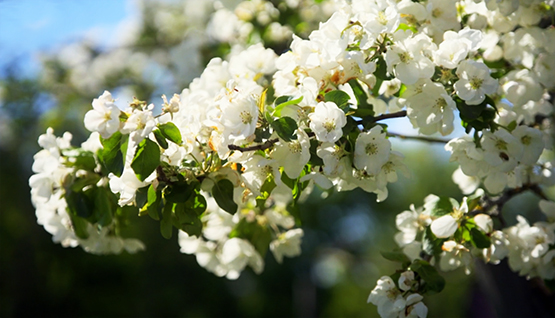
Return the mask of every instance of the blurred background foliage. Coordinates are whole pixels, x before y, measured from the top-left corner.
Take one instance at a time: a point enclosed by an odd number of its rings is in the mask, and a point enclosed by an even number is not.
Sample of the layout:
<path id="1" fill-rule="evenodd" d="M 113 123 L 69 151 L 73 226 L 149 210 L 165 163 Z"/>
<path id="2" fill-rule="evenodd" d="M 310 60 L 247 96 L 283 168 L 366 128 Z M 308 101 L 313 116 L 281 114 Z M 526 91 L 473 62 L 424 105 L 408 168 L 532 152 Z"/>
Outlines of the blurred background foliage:
<path id="1" fill-rule="evenodd" d="M 52 242 L 51 237 L 36 221 L 29 193 L 28 179 L 31 174 L 32 157 L 39 149 L 36 140 L 49 126 L 59 135 L 68 130 L 74 135 L 74 144 L 80 143 L 89 134 L 84 130 L 82 119 L 92 100 L 106 89 L 125 102 L 133 96 L 161 104 L 160 94 L 178 93 L 199 73 L 211 57 L 225 55 L 236 45 L 245 45 L 263 41 L 279 54 L 285 50 L 291 37 L 287 30 L 305 36 L 334 11 L 331 2 L 308 0 L 280 2 L 252 1 L 250 16 L 233 9 L 239 2 L 229 1 L 219 5 L 210 0 L 197 1 L 136 1 L 140 14 L 121 34 L 120 46 L 106 48 L 87 39 L 62 46 L 54 52 L 42 53 L 40 73 L 30 76 L 20 76 L 21 61 L 15 60 L 0 73 L 0 317 L 365 317 L 377 317 L 376 308 L 365 303 L 379 276 L 393 274 L 396 264 L 383 259 L 379 252 L 394 249 L 395 216 L 411 204 L 420 205 L 429 193 L 461 199 L 459 191 L 450 179 L 456 166 L 448 163 L 448 156 L 441 145 L 410 141 L 394 141 L 394 149 L 402 151 L 412 175 L 390 186 L 389 199 L 377 205 L 374 195 L 359 191 L 335 193 L 326 198 L 316 190 L 301 207 L 304 236 L 301 256 L 277 264 L 268 252 L 264 271 L 260 276 L 247 269 L 236 282 L 217 277 L 199 267 L 194 256 L 180 253 L 175 237 L 168 241 L 160 236 L 157 223 L 148 218 L 136 218 L 128 233 L 146 243 L 147 251 L 134 255 L 100 256 L 90 255 L 78 248 L 64 248 Z M 477 264 L 470 279 L 461 270 L 446 274 L 447 286 L 443 292 L 426 299 L 431 317 L 542 316 L 533 303 L 547 300 L 539 288 L 505 269 L 496 277 L 488 266 Z M 206 31 L 212 13 L 224 9 L 236 13 L 241 23 L 251 23 L 250 32 L 227 39 L 218 39 Z M 525 197 L 505 208 L 521 211 L 534 198 Z M 274 21 L 285 28 L 281 38 L 269 31 Z M 276 13 L 269 21 L 257 19 L 260 9 Z M 409 125 L 408 121 L 394 120 L 397 128 Z M 270 4 L 275 10 L 263 6 Z"/>

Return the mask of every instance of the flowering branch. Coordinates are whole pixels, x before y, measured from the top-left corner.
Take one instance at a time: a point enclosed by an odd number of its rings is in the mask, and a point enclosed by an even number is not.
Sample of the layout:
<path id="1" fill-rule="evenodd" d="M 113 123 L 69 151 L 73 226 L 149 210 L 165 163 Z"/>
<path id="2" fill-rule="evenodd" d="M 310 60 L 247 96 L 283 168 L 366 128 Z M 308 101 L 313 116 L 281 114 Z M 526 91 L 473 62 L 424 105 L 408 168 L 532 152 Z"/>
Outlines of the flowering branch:
<path id="1" fill-rule="evenodd" d="M 271 139 L 261 144 L 256 145 L 254 146 L 244 147 L 233 145 L 228 145 L 228 149 L 230 150 L 234 150 L 243 152 L 261 150 L 265 150 L 271 147 L 280 140 L 276 137 L 275 139 Z"/>
<path id="2" fill-rule="evenodd" d="M 397 133 L 387 132 L 387 136 L 390 137 L 397 137 L 402 139 L 406 139 L 411 140 L 409 139 L 424 141 L 428 142 L 441 143 L 445 144 L 448 143 L 448 140 L 441 139 L 429 137 L 421 136 L 410 136 L 402 135 Z"/>
<path id="3" fill-rule="evenodd" d="M 377 122 L 381 120 L 393 118 L 397 118 L 406 117 L 407 115 L 407 111 L 400 111 L 398 112 L 385 114 L 378 116 L 374 117 L 372 120 L 372 122 Z"/>

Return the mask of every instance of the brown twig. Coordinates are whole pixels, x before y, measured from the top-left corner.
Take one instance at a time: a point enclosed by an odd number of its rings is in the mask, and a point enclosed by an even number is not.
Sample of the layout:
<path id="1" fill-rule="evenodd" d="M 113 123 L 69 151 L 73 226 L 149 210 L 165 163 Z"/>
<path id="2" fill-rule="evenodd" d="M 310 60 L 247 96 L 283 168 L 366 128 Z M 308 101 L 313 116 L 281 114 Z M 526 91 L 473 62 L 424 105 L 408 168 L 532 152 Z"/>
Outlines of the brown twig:
<path id="1" fill-rule="evenodd" d="M 230 150 L 234 150 L 244 152 L 249 151 L 264 150 L 269 148 L 279 141 L 279 140 L 280 139 L 276 138 L 275 139 L 271 139 L 261 144 L 256 145 L 247 147 L 243 147 L 235 145 L 228 145 L 228 149 Z"/>
<path id="2" fill-rule="evenodd" d="M 406 117 L 407 115 L 407 111 L 400 111 L 398 112 L 385 114 L 372 118 L 372 122 L 376 122 L 381 120 L 393 118 L 397 118 Z"/>
<path id="3" fill-rule="evenodd" d="M 441 143 L 445 144 L 448 143 L 448 140 L 430 137 L 420 136 L 408 136 L 390 132 L 387 132 L 387 136 L 392 137 L 397 137 L 402 139 L 411 140 L 417 140 L 424 141 L 428 142 Z"/>

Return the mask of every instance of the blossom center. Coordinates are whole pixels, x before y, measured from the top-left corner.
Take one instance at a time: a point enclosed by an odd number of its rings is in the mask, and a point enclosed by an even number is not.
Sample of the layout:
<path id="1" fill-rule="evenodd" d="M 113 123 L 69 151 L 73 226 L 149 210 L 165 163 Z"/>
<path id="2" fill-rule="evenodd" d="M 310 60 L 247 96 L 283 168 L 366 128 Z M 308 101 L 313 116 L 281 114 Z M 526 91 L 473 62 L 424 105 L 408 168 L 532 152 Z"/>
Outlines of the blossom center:
<path id="1" fill-rule="evenodd" d="M 447 103 L 444 98 L 438 98 L 436 101 L 436 102 L 435 106 L 443 110 L 447 105 Z"/>
<path id="2" fill-rule="evenodd" d="M 366 145 L 365 150 L 368 155 L 373 155 L 377 153 L 378 149 L 377 145 L 373 143 L 370 143 Z"/>
<path id="3" fill-rule="evenodd" d="M 381 10 L 378 14 L 377 20 L 380 24 L 385 25 L 387 25 L 388 21 L 386 16 L 384 12 L 382 11 Z"/>
<path id="4" fill-rule="evenodd" d="M 477 77 L 473 77 L 469 82 L 472 89 L 476 90 L 480 88 L 482 86 L 483 80 L 483 79 Z"/>
<path id="5" fill-rule="evenodd" d="M 294 141 L 288 144 L 289 148 L 292 153 L 300 153 L 302 151 L 302 147 L 299 141 Z"/>
<path id="6" fill-rule="evenodd" d="M 253 116 L 247 111 L 242 111 L 240 114 L 241 119 L 243 124 L 248 124 L 252 122 Z"/>
<path id="7" fill-rule="evenodd" d="M 399 57 L 402 63 L 407 63 L 411 61 L 412 59 L 411 54 L 407 52 L 404 52 L 399 54 Z"/>
<path id="8" fill-rule="evenodd" d="M 436 8 L 432 10 L 432 16 L 435 18 L 439 18 L 443 13 L 443 12 L 440 8 Z"/>
<path id="9" fill-rule="evenodd" d="M 323 126 L 328 133 L 332 131 L 336 128 L 336 126 L 334 122 L 330 120 L 328 120 L 324 122 Z"/>
<path id="10" fill-rule="evenodd" d="M 507 142 L 505 142 L 505 141 L 501 139 L 497 139 L 495 143 L 495 147 L 498 149 L 503 150 L 507 150 Z"/>
<path id="11" fill-rule="evenodd" d="M 526 145 L 530 145 L 531 141 L 532 138 L 528 135 L 526 135 L 521 138 L 521 140 L 522 144 Z"/>

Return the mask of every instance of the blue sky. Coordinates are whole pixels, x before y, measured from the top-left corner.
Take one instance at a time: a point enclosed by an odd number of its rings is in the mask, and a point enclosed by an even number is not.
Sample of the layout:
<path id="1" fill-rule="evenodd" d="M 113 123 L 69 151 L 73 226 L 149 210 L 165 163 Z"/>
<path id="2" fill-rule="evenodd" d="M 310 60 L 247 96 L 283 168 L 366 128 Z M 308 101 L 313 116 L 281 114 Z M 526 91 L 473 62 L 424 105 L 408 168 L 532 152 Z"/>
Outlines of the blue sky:
<path id="1" fill-rule="evenodd" d="M 37 50 L 53 50 L 65 43 L 66 44 L 81 38 L 86 34 L 94 33 L 97 38 L 105 39 L 107 43 L 116 27 L 127 17 L 133 13 L 133 2 L 129 0 L 0 0 L 0 69 L 16 58 L 21 62 L 25 73 L 32 74 L 38 71 Z"/>

